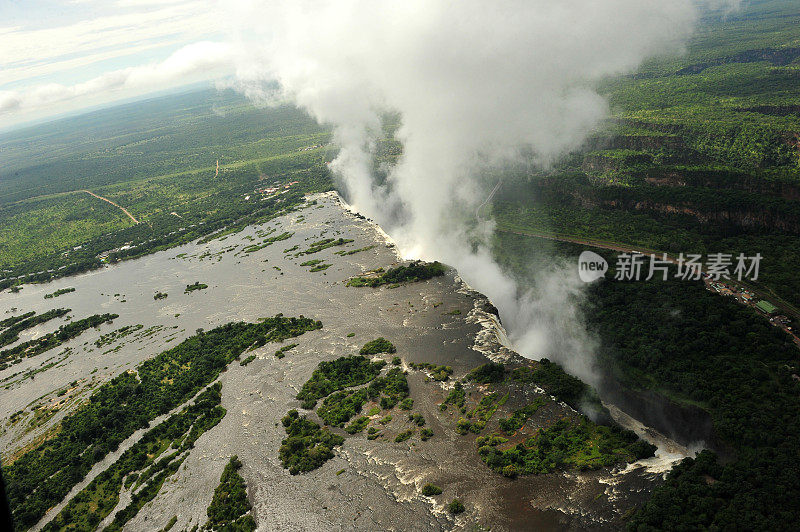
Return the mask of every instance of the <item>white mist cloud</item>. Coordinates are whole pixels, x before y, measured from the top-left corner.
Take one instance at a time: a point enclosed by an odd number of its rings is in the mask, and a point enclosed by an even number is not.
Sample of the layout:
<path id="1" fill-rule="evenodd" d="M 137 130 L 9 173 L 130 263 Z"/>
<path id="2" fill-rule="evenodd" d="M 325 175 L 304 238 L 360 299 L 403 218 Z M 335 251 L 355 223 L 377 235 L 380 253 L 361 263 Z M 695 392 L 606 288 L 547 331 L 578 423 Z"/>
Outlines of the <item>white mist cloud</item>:
<path id="1" fill-rule="evenodd" d="M 515 347 L 528 357 L 554 357 L 583 378 L 593 381 L 590 361 L 595 344 L 584 328 L 575 304 L 584 294 L 573 265 L 541 271 L 535 288 L 519 287 L 493 260 L 486 243 L 493 225 L 474 218 L 475 210 L 494 184 L 481 177 L 493 167 L 532 154 L 542 166 L 579 144 L 607 112 L 606 104 L 593 87 L 603 77 L 633 72 L 647 57 L 679 51 L 699 16 L 694 0 L 534 0 L 458 1 L 407 0 L 401 3 L 376 0 L 242 2 L 236 26 L 243 30 L 245 54 L 239 58 L 239 79 L 242 89 L 253 98 L 275 97 L 262 91 L 265 81 L 277 79 L 283 89 L 280 95 L 304 108 L 321 122 L 332 124 L 341 152 L 334 165 L 354 206 L 383 224 L 406 256 L 443 260 L 457 267 L 464 280 L 490 297 L 499 308 Z M 372 175 L 373 148 L 380 133 L 381 117 L 386 110 L 400 114 L 402 124 L 395 137 L 404 144 L 404 154 L 390 173 L 388 186 L 377 186 Z"/>
<path id="2" fill-rule="evenodd" d="M 240 34 L 243 53 L 238 61 L 239 87 L 253 99 L 283 98 L 295 102 L 321 122 L 332 124 L 341 153 L 333 165 L 356 208 L 379 221 L 396 240 L 405 256 L 442 260 L 457 267 L 464 280 L 490 297 L 499 308 L 516 348 L 527 356 L 555 358 L 582 377 L 593 381 L 589 362 L 595 345 L 582 326 L 575 303 L 582 293 L 574 266 L 543 271 L 535 288 L 520 287 L 493 261 L 486 243 L 492 222 L 475 221 L 475 210 L 495 183 L 482 177 L 494 167 L 527 156 L 545 166 L 566 151 L 579 146 L 589 132 L 607 113 L 606 104 L 593 87 L 604 77 L 633 72 L 647 57 L 680 51 L 699 15 L 695 0 L 441 0 L 407 0 L 400 2 L 373 0 L 240 1 L 234 27 Z M 373 150 L 380 131 L 382 112 L 396 112 L 403 122 L 395 137 L 404 144 L 404 154 L 389 174 L 388 186 L 377 186 L 372 175 Z M 281 94 L 270 94 L 264 82 L 279 80 Z"/>

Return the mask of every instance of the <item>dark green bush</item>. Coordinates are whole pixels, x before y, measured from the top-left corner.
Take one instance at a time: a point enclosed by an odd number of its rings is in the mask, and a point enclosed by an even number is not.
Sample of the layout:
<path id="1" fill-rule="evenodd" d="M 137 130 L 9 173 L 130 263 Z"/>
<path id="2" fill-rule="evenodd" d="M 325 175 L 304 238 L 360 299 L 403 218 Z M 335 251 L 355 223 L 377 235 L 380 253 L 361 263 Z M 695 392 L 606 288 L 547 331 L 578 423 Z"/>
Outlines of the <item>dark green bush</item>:
<path id="1" fill-rule="evenodd" d="M 466 379 L 473 382 L 484 384 L 502 382 L 505 378 L 505 365 L 498 363 L 490 362 L 473 369 L 466 377 Z"/>
<path id="2" fill-rule="evenodd" d="M 279 454 L 283 467 L 288 469 L 292 475 L 310 471 L 318 468 L 333 457 L 333 448 L 344 443 L 344 438 L 338 435 L 330 433 L 327 429 L 323 429 L 317 424 L 309 420 L 304 416 L 300 417 L 296 410 L 292 410 L 281 420 L 288 437 L 282 441 Z"/>
<path id="3" fill-rule="evenodd" d="M 428 483 L 423 487 L 421 491 L 422 495 L 427 496 L 433 496 L 441 494 L 443 491 L 441 488 L 435 485 Z"/>
<path id="4" fill-rule="evenodd" d="M 396 349 L 394 345 L 383 337 L 380 337 L 367 343 L 361 348 L 359 354 L 364 355 L 371 355 L 383 353 L 395 353 Z"/>
<path id="5" fill-rule="evenodd" d="M 447 506 L 447 511 L 452 514 L 455 515 L 465 512 L 465 508 L 461 501 L 457 499 L 452 500 Z"/>

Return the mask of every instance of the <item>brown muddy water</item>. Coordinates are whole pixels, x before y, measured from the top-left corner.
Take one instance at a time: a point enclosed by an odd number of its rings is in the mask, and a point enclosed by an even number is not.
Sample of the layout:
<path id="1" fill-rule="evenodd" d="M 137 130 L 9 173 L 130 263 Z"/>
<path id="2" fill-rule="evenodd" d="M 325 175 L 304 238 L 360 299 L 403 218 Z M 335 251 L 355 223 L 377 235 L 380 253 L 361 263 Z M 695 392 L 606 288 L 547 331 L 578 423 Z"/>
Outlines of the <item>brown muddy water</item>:
<path id="1" fill-rule="evenodd" d="M 315 196 L 318 204 L 204 245 L 192 244 L 44 285 L 26 285 L 19 294 L 0 293 L 0 319 L 25 312 L 67 307 L 74 319 L 105 312 L 120 314 L 114 322 L 88 331 L 60 347 L 0 371 L 0 445 L 5 463 L 26 445 L 36 441 L 85 400 L 95 387 L 194 334 L 198 328 L 210 329 L 231 321 L 251 321 L 280 313 L 322 320 L 324 327 L 291 341 L 300 344 L 282 359 L 274 358 L 274 343 L 254 352 L 258 357 L 245 367 L 233 362 L 220 378 L 226 415 L 220 424 L 201 436 L 178 472 L 166 481 L 157 497 L 126 525 L 126 530 L 158 530 L 177 515 L 176 531 L 206 522 L 206 510 L 226 462 L 238 454 L 258 530 L 437 530 L 482 527 L 497 530 L 577 530 L 618 528 L 626 511 L 643 500 L 673 462 L 689 451 L 612 408 L 618 420 L 660 446 L 658 457 L 628 466 L 585 473 L 563 472 L 509 480 L 491 471 L 479 460 L 473 437 L 457 435 L 453 421 L 437 408 L 447 391 L 415 370 L 408 375 L 416 412 L 422 413 L 436 436 L 427 442 L 368 441 L 363 433 L 349 437 L 321 469 L 292 477 L 278 461 L 278 449 L 285 434 L 279 420 L 289 409 L 300 407 L 294 396 L 320 362 L 355 353 L 366 342 L 382 335 L 395 344 L 406 368 L 411 361 L 451 365 L 457 378 L 489 359 L 502 360 L 519 356 L 501 345 L 504 333 L 492 315 L 484 311 L 487 300 L 464 285 L 455 273 L 422 283 L 379 289 L 345 287 L 347 278 L 400 261 L 393 246 L 376 226 L 346 211 L 334 193 Z M 283 251 L 297 246 L 300 252 L 315 240 L 342 237 L 355 242 L 298 258 Z M 251 253 L 242 253 L 243 247 L 258 242 L 271 230 L 294 232 L 292 237 Z M 99 348 L 94 343 L 100 336 L 127 325 L 142 325 L 136 332 Z M 24 333 L 20 343 L 56 329 L 64 320 L 59 318 Z M 110 465 L 141 433 L 136 434 L 116 453 L 95 466 L 89 479 Z M 468 510 L 455 518 L 446 513 L 443 506 L 458 496 Z M 333 266 L 319 273 L 299 264 L 310 259 L 323 259 Z M 428 481 L 444 488 L 443 495 L 424 498 L 419 491 Z M 554 401 L 546 409 L 551 416 L 567 415 L 571 409 Z M 77 291 L 49 300 L 42 296 L 65 286 Z M 185 286 L 199 280 L 209 288 L 185 294 Z M 400 418 L 385 429 L 392 434 L 405 428 Z M 368 247 L 373 248 L 343 257 L 334 252 Z M 54 517 L 64 503 L 49 512 L 38 528 Z M 169 293 L 166 299 L 154 300 L 155 292 Z M 123 493 L 118 509 L 124 507 L 128 495 Z"/>

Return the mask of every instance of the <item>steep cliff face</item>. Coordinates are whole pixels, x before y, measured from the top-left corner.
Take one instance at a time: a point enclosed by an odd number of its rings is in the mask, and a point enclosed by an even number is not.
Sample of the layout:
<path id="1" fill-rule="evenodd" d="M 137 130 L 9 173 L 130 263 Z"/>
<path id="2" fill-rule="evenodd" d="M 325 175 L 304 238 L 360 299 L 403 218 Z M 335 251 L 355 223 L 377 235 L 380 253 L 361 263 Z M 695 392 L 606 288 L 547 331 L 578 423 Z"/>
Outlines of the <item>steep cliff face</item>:
<path id="1" fill-rule="evenodd" d="M 776 66 L 785 66 L 791 63 L 796 59 L 800 57 L 800 47 L 777 49 L 773 48 L 752 50 L 748 50 L 734 55 L 688 66 L 677 71 L 676 75 L 688 75 L 697 74 L 711 67 L 716 66 L 734 63 L 743 63 L 768 62 Z"/>
<path id="2" fill-rule="evenodd" d="M 613 122 L 625 128 L 631 128 L 650 134 L 638 135 L 621 135 L 617 138 L 606 139 L 604 144 L 598 139 L 587 143 L 586 149 L 620 149 L 613 146 L 638 146 L 629 148 L 658 153 L 658 164 L 711 165 L 747 169 L 797 168 L 800 163 L 800 153 L 797 149 L 798 133 L 795 128 L 782 123 L 765 124 L 756 116 L 746 117 L 746 113 L 791 117 L 798 115 L 796 105 L 771 106 L 765 105 L 745 108 L 729 108 L 725 111 L 734 115 L 722 122 L 702 121 L 678 123 L 650 121 L 628 118 L 617 119 Z"/>
<path id="3" fill-rule="evenodd" d="M 779 212 L 761 211 L 744 208 L 738 209 L 724 209 L 716 210 L 698 207 L 689 203 L 681 204 L 647 200 L 629 201 L 619 199 L 605 200 L 599 202 L 591 198 L 580 197 L 580 203 L 585 208 L 605 207 L 646 212 L 656 212 L 664 214 L 678 214 L 691 216 L 703 224 L 716 224 L 729 225 L 749 229 L 775 229 L 790 233 L 800 233 L 800 217 Z"/>
<path id="4" fill-rule="evenodd" d="M 800 115 L 800 105 L 757 105 L 759 106 L 748 107 L 739 109 L 744 112 L 751 112 L 773 116 L 777 116 Z"/>
<path id="5" fill-rule="evenodd" d="M 713 223 L 733 225 L 744 228 L 755 228 L 776 229 L 787 232 L 794 233 L 800 232 L 800 221 L 798 217 L 779 213 L 744 209 L 712 211 L 708 210 L 703 210 L 686 205 L 677 205 L 647 201 L 639 201 L 628 206 L 637 211 L 654 211 L 669 214 L 682 214 L 692 216 L 702 223 Z"/>
<path id="6" fill-rule="evenodd" d="M 686 149 L 686 144 L 683 138 L 679 136 L 671 134 L 655 134 L 631 135 L 619 135 L 610 137 L 602 136 L 590 139 L 586 144 L 585 149 L 592 150 L 617 150 L 621 149 L 634 150 L 682 149 Z"/>
<path id="7" fill-rule="evenodd" d="M 626 187 L 619 187 L 620 194 L 616 195 L 613 187 L 604 187 L 575 189 L 569 193 L 575 206 L 584 209 L 616 209 L 672 215 L 676 214 L 691 216 L 702 224 L 710 224 L 739 227 L 745 229 L 779 230 L 791 234 L 800 234 L 800 213 L 797 208 L 783 208 L 785 205 L 766 202 L 727 201 L 715 203 L 707 201 L 707 197 L 699 197 L 695 202 L 690 195 L 664 195 L 658 198 L 649 197 L 643 193 L 628 194 Z M 676 187 L 687 186 L 680 176 L 661 176 L 652 180 L 651 184 Z M 792 190 L 790 194 L 796 194 L 798 190 Z"/>
<path id="8" fill-rule="evenodd" d="M 773 196 L 792 201 L 800 201 L 800 184 L 784 181 L 770 180 L 751 174 L 725 172 L 727 173 L 697 172 L 674 170 L 663 171 L 658 169 L 654 169 L 638 174 L 646 184 L 658 186 L 683 187 L 691 186 L 715 189 L 741 190 L 755 194 Z"/>
<path id="9" fill-rule="evenodd" d="M 652 158 L 646 155 L 639 156 L 612 157 L 601 154 L 590 154 L 585 156 L 581 166 L 581 170 L 588 173 L 603 173 L 619 171 L 626 166 L 641 163 L 646 164 L 652 162 Z"/>

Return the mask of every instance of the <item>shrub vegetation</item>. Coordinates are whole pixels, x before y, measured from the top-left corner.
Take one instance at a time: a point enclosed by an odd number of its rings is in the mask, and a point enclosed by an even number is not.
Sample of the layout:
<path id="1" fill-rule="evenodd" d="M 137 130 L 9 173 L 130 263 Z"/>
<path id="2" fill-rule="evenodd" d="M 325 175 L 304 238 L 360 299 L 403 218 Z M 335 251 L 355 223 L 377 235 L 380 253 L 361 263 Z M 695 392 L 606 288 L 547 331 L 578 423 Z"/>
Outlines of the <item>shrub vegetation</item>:
<path id="1" fill-rule="evenodd" d="M 361 348 L 359 353 L 362 355 L 370 355 L 384 353 L 395 353 L 396 349 L 394 345 L 383 337 L 380 337 L 367 343 Z"/>
<path id="2" fill-rule="evenodd" d="M 245 481 L 238 472 L 242 465 L 237 456 L 233 456 L 225 467 L 221 476 L 220 483 L 215 490 L 212 500 L 207 510 L 208 520 L 204 528 L 208 530 L 238 532 L 253 532 L 256 528 L 256 524 L 251 512 L 251 505 L 247 498 L 247 493 Z"/>
<path id="3" fill-rule="evenodd" d="M 363 356 L 350 356 L 337 359 L 333 361 L 320 363 L 318 367 L 313 373 L 311 377 L 303 386 L 296 398 L 302 401 L 302 407 L 306 409 L 313 409 L 318 400 L 327 396 L 334 392 L 349 387 L 364 384 L 374 379 L 385 365 L 383 361 L 373 362 Z"/>
<path id="4" fill-rule="evenodd" d="M 135 431 L 148 425 L 150 421 L 187 401 L 219 375 L 229 363 L 249 348 L 260 346 L 272 341 L 281 341 L 321 327 L 321 323 L 307 318 L 287 318 L 280 315 L 257 323 L 231 323 L 206 332 L 200 332 L 174 347 L 139 365 L 136 372 L 125 372 L 99 387 L 84 405 L 63 420 L 57 433 L 50 439 L 33 448 L 4 470 L 9 500 L 18 528 L 25 529 L 37 522 L 48 509 L 61 501 L 74 485 L 84 478 L 94 464 L 102 459 Z"/>
<path id="5" fill-rule="evenodd" d="M 318 468 L 333 457 L 333 449 L 344 442 L 344 438 L 332 433 L 309 420 L 304 416 L 300 417 L 296 410 L 290 410 L 282 420 L 287 436 L 282 442 L 279 452 L 279 457 L 283 466 L 293 475 L 310 471 Z"/>
<path id="6" fill-rule="evenodd" d="M 395 285 L 431 279 L 431 278 L 444 275 L 445 271 L 445 267 L 439 262 L 427 263 L 417 261 L 407 266 L 400 266 L 391 269 L 377 276 L 369 277 L 355 277 L 349 280 L 347 285 L 357 287 L 378 287 L 386 284 Z"/>

